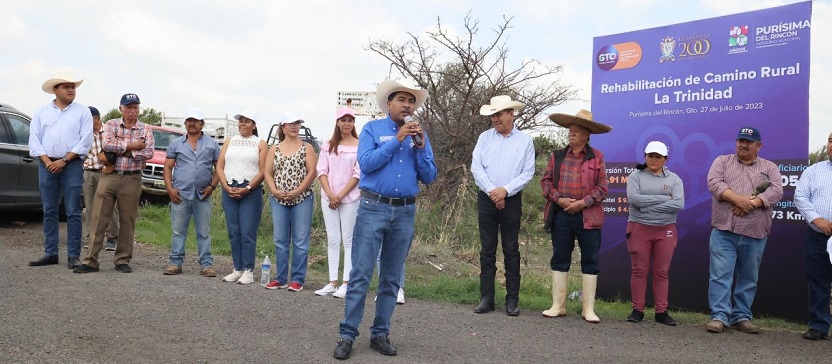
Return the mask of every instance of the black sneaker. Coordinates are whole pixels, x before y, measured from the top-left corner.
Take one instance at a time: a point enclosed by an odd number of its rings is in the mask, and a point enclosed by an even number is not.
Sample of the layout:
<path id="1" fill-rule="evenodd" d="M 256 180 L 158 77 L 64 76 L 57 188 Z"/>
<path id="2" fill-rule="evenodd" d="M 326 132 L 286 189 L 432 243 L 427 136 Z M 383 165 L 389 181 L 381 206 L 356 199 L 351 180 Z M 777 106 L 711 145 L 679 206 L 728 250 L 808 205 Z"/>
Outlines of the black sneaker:
<path id="1" fill-rule="evenodd" d="M 384 355 L 391 356 L 395 356 L 397 353 L 396 348 L 389 342 L 388 336 L 384 335 L 380 335 L 375 337 L 371 338 L 370 343 L 370 347 L 375 350 Z"/>
<path id="2" fill-rule="evenodd" d="M 627 317 L 626 321 L 631 322 L 638 323 L 642 321 L 643 321 L 644 315 L 643 311 L 638 311 L 634 309 L 633 310 L 629 316 Z"/>
<path id="3" fill-rule="evenodd" d="M 99 268 L 90 266 L 85 264 L 81 264 L 81 265 L 73 269 L 74 274 L 75 273 L 83 273 L 98 272 Z"/>
<path id="4" fill-rule="evenodd" d="M 338 342 L 333 354 L 333 357 L 340 360 L 347 359 L 351 356 L 352 348 L 353 341 L 348 339 L 340 338 Z"/>
<path id="5" fill-rule="evenodd" d="M 656 313 L 655 316 L 655 321 L 662 324 L 670 326 L 677 326 L 677 322 L 666 312 L 662 312 L 664 313 Z"/>
<path id="6" fill-rule="evenodd" d="M 107 239 L 105 247 L 106 252 L 107 251 L 115 251 L 116 249 L 116 244 L 117 244 L 116 240 L 112 239 Z"/>
<path id="7" fill-rule="evenodd" d="M 810 329 L 805 333 L 801 336 L 805 339 L 810 340 L 816 341 L 817 340 L 827 340 L 829 339 L 828 334 L 827 334 L 815 329 Z"/>
<path id="8" fill-rule="evenodd" d="M 120 272 L 123 273 L 132 273 L 133 271 L 131 267 L 127 264 L 126 263 L 122 264 L 119 264 L 114 267 L 115 270 Z"/>

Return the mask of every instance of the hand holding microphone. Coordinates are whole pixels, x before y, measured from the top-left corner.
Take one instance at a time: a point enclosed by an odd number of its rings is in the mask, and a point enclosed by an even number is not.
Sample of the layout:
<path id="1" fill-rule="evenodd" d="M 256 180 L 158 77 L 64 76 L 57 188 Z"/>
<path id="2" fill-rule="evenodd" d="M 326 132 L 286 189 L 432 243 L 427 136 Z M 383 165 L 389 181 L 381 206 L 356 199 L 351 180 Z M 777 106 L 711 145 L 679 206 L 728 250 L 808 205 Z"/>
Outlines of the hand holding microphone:
<path id="1" fill-rule="evenodd" d="M 417 147 L 421 147 L 423 144 L 423 140 L 422 136 L 417 133 L 412 135 L 412 139 L 413 141 Z M 409 123 L 414 122 L 416 123 L 416 129 L 420 128 L 418 122 L 411 116 L 409 115 L 404 118 L 405 123 Z"/>

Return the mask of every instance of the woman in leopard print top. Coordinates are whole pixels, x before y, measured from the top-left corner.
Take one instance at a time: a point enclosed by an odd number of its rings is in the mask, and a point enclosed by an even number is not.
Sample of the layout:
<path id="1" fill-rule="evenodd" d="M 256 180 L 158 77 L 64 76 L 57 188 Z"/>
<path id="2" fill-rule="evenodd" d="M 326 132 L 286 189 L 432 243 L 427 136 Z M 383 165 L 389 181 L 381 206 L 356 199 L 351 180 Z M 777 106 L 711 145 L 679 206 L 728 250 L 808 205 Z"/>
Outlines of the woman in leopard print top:
<path id="1" fill-rule="evenodd" d="M 312 146 L 298 137 L 300 125 L 304 121 L 294 113 L 288 112 L 283 115 L 280 121 L 279 142 L 270 148 L 266 160 L 265 179 L 271 194 L 270 200 L 273 225 L 273 238 L 275 243 L 277 272 L 275 277 L 265 288 L 270 289 L 280 289 L 288 286 L 288 290 L 297 292 L 303 289 L 307 267 L 307 260 L 313 209 L 314 195 L 311 187 L 316 175 L 317 156 Z M 290 242 L 292 247 L 291 278 L 289 273 Z"/>

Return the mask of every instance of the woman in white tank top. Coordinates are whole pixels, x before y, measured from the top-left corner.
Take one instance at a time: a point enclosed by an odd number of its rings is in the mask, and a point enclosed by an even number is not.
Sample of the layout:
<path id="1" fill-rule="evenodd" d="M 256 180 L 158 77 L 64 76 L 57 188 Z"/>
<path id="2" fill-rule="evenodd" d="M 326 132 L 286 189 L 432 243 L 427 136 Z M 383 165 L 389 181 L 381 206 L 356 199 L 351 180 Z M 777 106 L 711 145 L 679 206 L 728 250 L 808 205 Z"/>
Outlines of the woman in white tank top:
<path id="1" fill-rule="evenodd" d="M 234 266 L 233 272 L 223 278 L 223 281 L 249 284 L 254 281 L 253 272 L 255 261 L 257 233 L 261 218 L 263 201 L 262 184 L 264 180 L 264 166 L 268 149 L 264 140 L 257 137 L 256 114 L 250 110 L 246 110 L 234 116 L 238 122 L 239 134 L 224 143 L 216 168 L 223 190 L 222 200 Z"/>

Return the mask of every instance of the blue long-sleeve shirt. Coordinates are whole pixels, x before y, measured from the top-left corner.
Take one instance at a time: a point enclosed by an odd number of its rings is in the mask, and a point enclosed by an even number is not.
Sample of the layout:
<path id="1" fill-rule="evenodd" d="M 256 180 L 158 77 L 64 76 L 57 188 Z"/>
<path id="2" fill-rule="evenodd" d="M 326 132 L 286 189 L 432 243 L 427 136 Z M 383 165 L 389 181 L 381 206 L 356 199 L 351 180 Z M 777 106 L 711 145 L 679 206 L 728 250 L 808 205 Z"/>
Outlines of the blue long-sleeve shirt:
<path id="1" fill-rule="evenodd" d="M 535 153 L 532 139 L 526 134 L 514 127 L 507 137 L 500 134 L 492 128 L 480 134 L 472 156 L 471 170 L 475 181 L 482 192 L 489 193 L 496 188 L 501 187 L 506 188 L 508 198 L 520 192 L 533 178 L 535 170 Z"/>
<path id="2" fill-rule="evenodd" d="M 64 157 L 68 152 L 72 152 L 82 158 L 86 156 L 92 145 L 93 137 L 92 138 L 93 122 L 90 110 L 86 106 L 73 102 L 63 109 L 59 109 L 53 101 L 37 110 L 33 116 L 30 127 L 30 135 L 28 143 L 30 156 L 37 157 L 44 155 L 54 158 Z"/>
<path id="3" fill-rule="evenodd" d="M 396 137 L 399 127 L 388 115 L 385 119 L 372 120 L 364 126 L 359 137 L 358 158 L 361 174 L 359 188 L 385 196 L 397 198 L 415 197 L 419 191 L 418 182 L 428 185 L 436 179 L 437 171 L 433 157 L 433 153 L 428 136 L 424 134 L 424 148 L 416 148 L 409 135 L 400 143 Z"/>
<path id="4" fill-rule="evenodd" d="M 808 167 L 802 174 L 797 184 L 794 195 L 794 203 L 801 214 L 812 229 L 816 231 L 822 232 L 811 222 L 819 217 L 827 220 L 832 221 L 832 161 L 825 161 L 816 163 Z"/>

